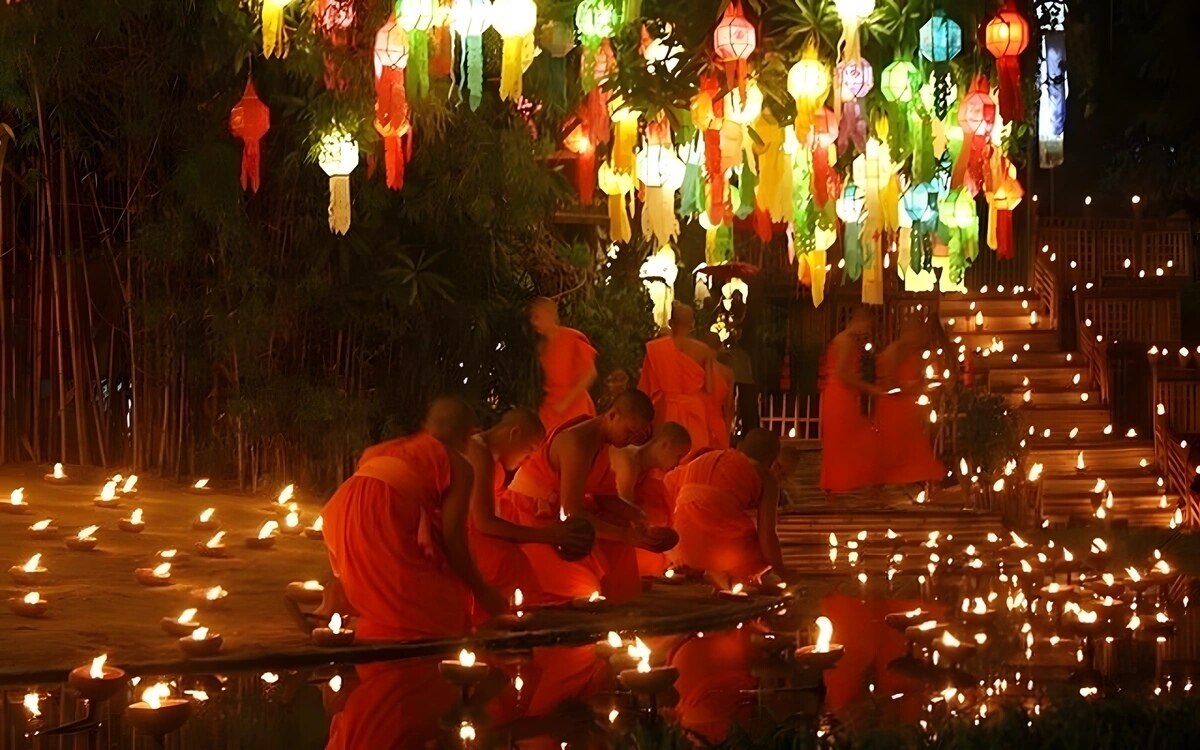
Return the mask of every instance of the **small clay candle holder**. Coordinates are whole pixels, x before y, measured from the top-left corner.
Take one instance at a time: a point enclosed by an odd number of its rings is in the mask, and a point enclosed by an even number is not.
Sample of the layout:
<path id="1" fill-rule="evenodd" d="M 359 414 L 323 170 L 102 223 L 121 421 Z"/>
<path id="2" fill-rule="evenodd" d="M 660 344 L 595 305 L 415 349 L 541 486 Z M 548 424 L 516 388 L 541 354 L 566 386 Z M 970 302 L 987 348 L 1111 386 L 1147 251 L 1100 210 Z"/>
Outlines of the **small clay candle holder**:
<path id="1" fill-rule="evenodd" d="M 673 687 L 679 676 L 678 668 L 673 666 L 664 666 L 662 667 L 652 667 L 647 671 L 640 671 L 636 669 L 627 669 L 620 672 L 618 678 L 624 687 L 634 693 L 645 695 L 655 695 L 664 692 Z"/>
<path id="2" fill-rule="evenodd" d="M 285 594 L 290 600 L 302 605 L 316 606 L 322 602 L 324 593 L 324 588 L 318 583 L 315 588 L 308 584 L 312 582 L 299 582 L 298 581 L 288 583 L 285 590 Z"/>
<path id="3" fill-rule="evenodd" d="M 490 667 L 485 663 L 477 661 L 473 663 L 464 663 L 459 659 L 444 660 L 439 663 L 439 673 L 451 684 L 465 688 L 479 684 L 487 677 Z"/>
<path id="4" fill-rule="evenodd" d="M 744 602 L 748 600 L 749 595 L 743 584 L 738 583 L 731 590 L 717 590 L 715 593 L 718 598 L 731 601 Z"/>
<path id="5" fill-rule="evenodd" d="M 71 480 L 68 477 L 63 470 L 63 465 L 61 463 L 56 464 L 52 472 L 43 476 L 43 480 L 54 484 L 69 484 Z"/>
<path id="6" fill-rule="evenodd" d="M 130 518 L 123 518 L 118 520 L 118 528 L 122 531 L 135 534 L 140 533 L 145 530 L 145 522 L 135 522 Z"/>
<path id="7" fill-rule="evenodd" d="M 219 559 L 223 559 L 229 556 L 228 548 L 223 544 L 212 546 L 206 543 L 198 542 L 195 545 L 196 553 L 200 556 L 208 558 Z"/>
<path id="8" fill-rule="evenodd" d="M 602 610 L 606 607 L 606 598 L 593 593 L 587 597 L 578 597 L 570 601 L 570 607 L 573 609 L 586 612 L 598 612 Z"/>
<path id="9" fill-rule="evenodd" d="M 10 610 L 16 615 L 29 618 L 40 618 L 44 616 L 48 608 L 48 601 L 39 597 L 36 600 L 30 601 L 25 597 L 15 597 L 8 600 Z"/>
<path id="10" fill-rule="evenodd" d="M 898 612 L 885 615 L 884 620 L 885 624 L 901 633 L 906 633 L 908 628 L 930 620 L 935 619 L 931 613 L 919 609 L 909 612 Z"/>
<path id="11" fill-rule="evenodd" d="M 965 624 L 978 627 L 985 627 L 991 625 L 994 621 L 998 613 L 997 610 L 989 608 L 982 612 L 972 609 L 965 612 L 959 612 L 959 619 Z"/>
<path id="12" fill-rule="evenodd" d="M 1040 597 L 1056 603 L 1075 600 L 1079 595 L 1079 589 L 1074 585 L 1062 585 L 1050 584 L 1040 589 Z"/>
<path id="13" fill-rule="evenodd" d="M 102 498 L 98 497 L 93 499 L 93 503 L 96 507 L 106 509 L 117 509 L 121 507 L 121 503 L 119 499 L 106 500 Z"/>
<path id="14" fill-rule="evenodd" d="M 845 648 L 840 644 L 830 644 L 826 651 L 817 651 L 815 645 L 805 646 L 795 650 L 794 655 L 796 663 L 803 667 L 818 669 L 822 671 L 832 668 L 844 656 Z"/>
<path id="15" fill-rule="evenodd" d="M 182 727 L 190 717 L 191 705 L 189 700 L 168 698 L 160 701 L 160 706 L 154 707 L 142 700 L 126 707 L 124 716 L 127 722 L 143 733 L 156 737 L 161 737 Z"/>
<path id="16" fill-rule="evenodd" d="M 947 644 L 941 637 L 932 642 L 933 649 L 951 666 L 958 666 L 977 651 L 977 646 L 974 642 L 962 641 L 956 644 Z"/>
<path id="17" fill-rule="evenodd" d="M 323 540 L 323 529 L 314 527 L 308 527 L 304 529 L 304 534 L 309 540 L 319 541 Z"/>
<path id="18" fill-rule="evenodd" d="M 11 579 L 16 583 L 20 585 L 37 585 L 45 581 L 47 574 L 47 568 L 39 566 L 31 570 L 26 570 L 23 566 L 17 565 L 9 568 L 9 574 Z"/>
<path id="19" fill-rule="evenodd" d="M 0 503 L 0 512 L 15 515 L 24 515 L 30 513 L 30 508 L 28 504 L 23 501 L 19 503 L 7 502 Z"/>
<path id="20" fill-rule="evenodd" d="M 180 622 L 177 618 L 163 617 L 160 621 L 160 627 L 168 634 L 177 637 L 190 637 L 195 630 L 200 627 L 199 623 L 194 621 Z"/>
<path id="21" fill-rule="evenodd" d="M 110 698 L 122 689 L 125 683 L 125 674 L 123 670 L 112 666 L 104 665 L 100 670 L 102 676 L 92 677 L 92 669 L 89 665 L 75 668 L 69 674 L 67 686 L 86 699 L 93 702 L 102 702 Z"/>
<path id="22" fill-rule="evenodd" d="M 276 542 L 275 536 L 268 536 L 263 538 L 257 537 L 250 537 L 245 539 L 245 544 L 247 548 L 258 550 L 268 550 L 274 547 Z"/>
<path id="23" fill-rule="evenodd" d="M 313 629 L 310 637 L 313 645 L 325 648 L 347 647 L 353 645 L 355 640 L 355 630 L 339 627 L 336 631 L 329 627 L 322 627 Z"/>
<path id="24" fill-rule="evenodd" d="M 172 580 L 169 572 L 165 575 L 157 575 L 154 569 L 148 568 L 139 568 L 135 570 L 135 577 L 138 582 L 145 586 L 152 587 L 163 587 L 172 585 Z"/>
<path id="25" fill-rule="evenodd" d="M 218 586 L 207 589 L 201 588 L 192 589 L 190 593 L 191 598 L 196 601 L 218 608 L 227 596 L 229 592 Z M 216 596 L 211 595 L 212 588 L 220 589 Z"/>
<path id="26" fill-rule="evenodd" d="M 94 537 L 79 538 L 78 536 L 71 536 L 64 539 L 64 543 L 67 548 L 74 551 L 91 551 L 95 549 L 98 543 L 98 539 Z"/>
<path id="27" fill-rule="evenodd" d="M 939 622 L 928 628 L 922 628 L 920 624 L 914 625 L 906 628 L 905 633 L 906 638 L 910 641 L 928 646 L 944 632 L 948 626 L 944 623 Z"/>
<path id="28" fill-rule="evenodd" d="M 31 525 L 28 530 L 31 538 L 40 540 L 53 539 L 58 539 L 60 536 L 60 529 L 50 523 L 43 526 L 39 526 L 40 522 L 37 524 Z"/>
<path id="29" fill-rule="evenodd" d="M 223 645 L 223 638 L 220 634 L 212 633 L 206 633 L 203 638 L 195 639 L 198 630 L 191 635 L 179 638 L 178 643 L 180 648 L 188 658 L 202 658 L 215 656 L 220 652 Z"/>
<path id="30" fill-rule="evenodd" d="M 298 536 L 304 533 L 305 529 L 298 521 L 294 526 L 283 522 L 280 526 L 279 531 L 282 534 L 294 536 Z"/>
<path id="31" fill-rule="evenodd" d="M 1098 596 L 1105 597 L 1111 597 L 1115 599 L 1124 595 L 1126 587 L 1124 580 L 1116 580 L 1111 584 L 1106 583 L 1100 578 L 1088 580 L 1084 585 L 1084 587 Z"/>
<path id="32" fill-rule="evenodd" d="M 213 490 L 209 485 L 207 479 L 202 479 L 188 486 L 187 491 L 192 494 L 199 495 L 204 495 L 211 494 Z"/>

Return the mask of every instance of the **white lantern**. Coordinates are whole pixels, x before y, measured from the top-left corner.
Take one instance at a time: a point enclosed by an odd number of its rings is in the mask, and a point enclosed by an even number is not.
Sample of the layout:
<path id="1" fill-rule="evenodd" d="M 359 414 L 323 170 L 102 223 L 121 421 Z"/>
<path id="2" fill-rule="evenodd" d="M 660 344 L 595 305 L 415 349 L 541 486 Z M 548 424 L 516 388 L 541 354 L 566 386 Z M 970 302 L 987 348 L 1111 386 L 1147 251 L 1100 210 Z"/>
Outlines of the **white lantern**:
<path id="1" fill-rule="evenodd" d="M 764 99 L 762 92 L 755 81 L 747 81 L 744 96 L 736 90 L 730 91 L 724 98 L 725 118 L 734 122 L 747 126 L 757 120 L 762 111 Z"/>
<path id="2" fill-rule="evenodd" d="M 339 128 L 331 131 L 322 138 L 318 154 L 318 162 L 323 171 L 330 177 L 329 227 L 333 233 L 344 235 L 350 227 L 351 209 L 349 176 L 359 164 L 359 151 L 358 144 L 348 132 Z"/>
<path id="3" fill-rule="evenodd" d="M 519 101 L 522 95 L 522 85 L 521 81 L 524 70 L 524 63 L 526 40 L 530 40 L 537 23 L 537 7 L 533 0 L 495 0 L 492 13 L 492 25 L 503 39 L 503 53 L 500 90 L 501 99 Z"/>
<path id="4" fill-rule="evenodd" d="M 402 28 L 409 32 L 418 31 L 424 32 L 429 30 L 433 24 L 434 18 L 434 0 L 400 0 L 397 4 L 396 10 L 397 14 L 397 21 Z"/>

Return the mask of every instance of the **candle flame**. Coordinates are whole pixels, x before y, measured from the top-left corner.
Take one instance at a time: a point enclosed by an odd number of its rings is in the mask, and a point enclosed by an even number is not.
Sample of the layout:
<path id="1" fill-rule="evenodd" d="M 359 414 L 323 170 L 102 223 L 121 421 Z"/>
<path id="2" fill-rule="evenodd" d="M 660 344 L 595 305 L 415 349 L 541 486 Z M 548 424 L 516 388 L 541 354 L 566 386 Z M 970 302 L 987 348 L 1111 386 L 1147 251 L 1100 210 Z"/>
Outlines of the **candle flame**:
<path id="1" fill-rule="evenodd" d="M 24 487 L 20 487 L 13 490 L 10 495 L 10 503 L 15 506 L 21 505 L 24 503 L 23 496 Z"/>
<path id="2" fill-rule="evenodd" d="M 228 595 L 228 592 L 218 585 L 207 590 L 205 594 L 205 599 L 209 601 L 215 601 Z"/>
<path id="3" fill-rule="evenodd" d="M 1086 466 L 1084 459 L 1083 451 L 1077 453 L 1076 466 L 1077 470 L 1085 470 Z"/>
<path id="4" fill-rule="evenodd" d="M 279 526 L 278 522 L 273 520 L 267 520 L 259 529 L 257 536 L 258 539 L 265 539 L 270 537 L 275 533 Z"/>
<path id="5" fill-rule="evenodd" d="M 916 628 L 920 631 L 927 631 L 931 630 L 935 628 L 937 624 L 936 620 L 931 620 L 918 624 Z"/>
<path id="6" fill-rule="evenodd" d="M 160 682 L 143 691 L 141 698 L 150 708 L 156 710 L 160 708 L 163 700 L 169 697 L 170 693 L 170 687 L 164 683 Z"/>
<path id="7" fill-rule="evenodd" d="M 983 615 L 987 613 L 987 605 L 983 598 L 976 597 L 973 613 L 977 615 Z"/>
<path id="8" fill-rule="evenodd" d="M 323 516 L 318 515 L 311 528 L 314 531 L 323 531 Z"/>
<path id="9" fill-rule="evenodd" d="M 1134 613 L 1129 621 L 1127 625 L 1127 629 L 1131 630 L 1135 630 L 1140 629 L 1141 621 L 1138 615 Z"/>
<path id="10" fill-rule="evenodd" d="M 1098 613 L 1094 611 L 1082 610 L 1077 613 L 1078 621 L 1085 624 L 1095 624 L 1098 620 Z"/>
<path id="11" fill-rule="evenodd" d="M 66 478 L 62 463 L 55 463 L 53 469 L 53 479 L 62 479 Z"/>
<path id="12" fill-rule="evenodd" d="M 296 528 L 299 524 L 299 514 L 295 511 L 290 511 L 285 518 L 285 523 L 288 528 Z"/>
<path id="13" fill-rule="evenodd" d="M 669 568 L 664 571 L 664 578 L 670 579 L 675 576 L 675 571 L 673 568 Z"/>
<path id="14" fill-rule="evenodd" d="M 143 510 L 139 508 L 132 510 L 129 521 L 133 525 L 143 525 Z"/>
<path id="15" fill-rule="evenodd" d="M 523 605 L 524 599 L 522 590 L 519 587 L 514 590 L 513 597 L 513 606 L 517 608 L 521 607 Z"/>
<path id="16" fill-rule="evenodd" d="M 1051 582 L 1047 587 L 1047 593 L 1057 593 L 1060 589 L 1060 585 L 1056 582 Z"/>
<path id="17" fill-rule="evenodd" d="M 624 644 L 619 634 L 615 631 L 609 631 L 607 638 L 607 644 L 614 649 L 618 649 Z"/>
<path id="18" fill-rule="evenodd" d="M 1131 581 L 1136 582 L 1134 583 L 1142 581 L 1142 576 L 1140 574 L 1135 568 L 1131 566 L 1126 568 L 1126 571 L 1129 576 Z"/>
<path id="19" fill-rule="evenodd" d="M 102 679 L 104 676 L 103 668 L 107 660 L 107 654 L 102 654 L 92 660 L 89 671 L 89 677 L 93 679 Z"/>
<path id="20" fill-rule="evenodd" d="M 336 674 L 330 679 L 328 684 L 331 692 L 337 693 L 341 690 L 343 683 L 343 679 L 340 674 Z"/>
<path id="21" fill-rule="evenodd" d="M 1110 573 L 1104 573 L 1101 577 L 1104 583 L 1108 586 L 1113 586 L 1115 583 L 1115 576 Z"/>
<path id="22" fill-rule="evenodd" d="M 173 559 L 178 554 L 176 549 L 159 550 L 158 557 L 162 559 Z"/>
<path id="23" fill-rule="evenodd" d="M 198 489 L 205 489 L 210 479 L 207 478 L 203 478 L 198 480 L 193 484 L 193 488 Z"/>
<path id="24" fill-rule="evenodd" d="M 1171 573 L 1171 569 L 1165 560 L 1160 559 L 1156 563 L 1153 569 L 1157 572 L 1162 574 L 1167 575 Z"/>
<path id="25" fill-rule="evenodd" d="M 208 523 L 213 517 L 215 513 L 215 508 L 207 508 L 200 513 L 198 519 L 200 523 Z"/>
<path id="26" fill-rule="evenodd" d="M 311 591 L 323 591 L 323 586 L 316 580 L 308 580 L 304 581 L 302 585 L 303 589 Z"/>
<path id="27" fill-rule="evenodd" d="M 195 641 L 202 641 L 208 638 L 209 634 L 209 628 L 201 626 L 195 629 L 192 633 L 191 638 Z"/>
<path id="28" fill-rule="evenodd" d="M 281 490 L 277 500 L 277 504 L 282 505 L 287 505 L 291 500 L 294 495 L 294 484 L 289 484 Z"/>
<path id="29" fill-rule="evenodd" d="M 598 591 L 593 591 L 588 597 L 587 601 L 591 603 L 602 601 L 605 599 Z"/>
<path id="30" fill-rule="evenodd" d="M 1068 549 L 1064 548 L 1063 551 L 1063 557 L 1064 561 L 1068 562 L 1072 562 L 1074 560 L 1074 556 Z"/>
<path id="31" fill-rule="evenodd" d="M 476 654 L 464 648 L 460 650 L 458 661 L 463 666 L 469 668 L 473 667 L 476 662 Z"/>
<path id="32" fill-rule="evenodd" d="M 941 641 L 944 646 L 951 648 L 956 648 L 960 646 L 961 642 L 947 631 L 944 631 L 942 635 Z"/>
<path id="33" fill-rule="evenodd" d="M 36 553 L 22 566 L 23 571 L 32 573 L 39 569 L 42 553 Z"/>
<path id="34" fill-rule="evenodd" d="M 1098 494 L 1103 493 L 1107 487 L 1107 482 L 1102 478 L 1098 478 L 1093 488 L 1092 493 Z"/>
<path id="35" fill-rule="evenodd" d="M 111 480 L 106 482 L 101 491 L 100 499 L 105 502 L 110 502 L 114 500 L 116 495 L 116 481 Z"/>
<path id="36" fill-rule="evenodd" d="M 31 605 L 36 604 L 40 601 L 40 595 L 38 591 L 34 591 L 27 594 L 23 597 L 23 601 L 27 604 Z"/>
<path id="37" fill-rule="evenodd" d="M 196 608 L 189 608 L 184 610 L 183 610 L 176 620 L 179 624 L 189 624 L 194 622 L 194 618 L 198 611 Z"/>
<path id="38" fill-rule="evenodd" d="M 121 489 L 121 493 L 130 493 L 134 491 L 139 477 L 135 474 L 131 474 L 125 481 Z"/>
<path id="39" fill-rule="evenodd" d="M 226 532 L 222 531 L 218 531 L 206 542 L 205 546 L 214 549 L 223 546 L 223 538 Z"/>
<path id="40" fill-rule="evenodd" d="M 30 692 L 25 695 L 23 699 L 23 705 L 33 719 L 41 716 L 41 712 L 39 704 L 40 698 L 39 694 L 35 692 Z"/>
<path id="41" fill-rule="evenodd" d="M 80 540 L 86 540 L 91 539 L 94 533 L 99 530 L 100 526 L 96 525 L 92 525 L 81 529 L 77 534 L 77 538 Z"/>
<path id="42" fill-rule="evenodd" d="M 821 616 L 816 619 L 816 625 L 818 629 L 818 635 L 813 651 L 819 653 L 827 653 L 829 652 L 833 634 L 833 626 L 831 620 L 825 616 Z"/>
<path id="43" fill-rule="evenodd" d="M 156 577 L 165 578 L 170 576 L 171 564 L 169 563 L 162 563 L 153 569 L 152 574 Z"/>
<path id="44" fill-rule="evenodd" d="M 29 527 L 31 531 L 39 532 L 43 531 L 49 528 L 51 523 L 51 519 L 44 519 L 33 524 Z"/>
<path id="45" fill-rule="evenodd" d="M 743 583 L 739 582 L 734 584 L 730 591 L 731 593 L 736 595 L 740 595 L 744 593 L 744 587 Z"/>
<path id="46" fill-rule="evenodd" d="M 337 634 L 342 633 L 342 616 L 338 613 L 334 613 L 330 619 L 329 624 L 329 628 L 332 633 Z"/>
<path id="47" fill-rule="evenodd" d="M 1108 548 L 1106 542 L 1100 538 L 1096 538 L 1092 540 L 1092 545 L 1091 550 L 1093 554 L 1101 554 L 1107 552 Z"/>
<path id="48" fill-rule="evenodd" d="M 1039 463 L 1034 463 L 1031 467 L 1028 473 L 1028 481 L 1035 482 L 1039 480 L 1043 471 L 1043 464 Z"/>

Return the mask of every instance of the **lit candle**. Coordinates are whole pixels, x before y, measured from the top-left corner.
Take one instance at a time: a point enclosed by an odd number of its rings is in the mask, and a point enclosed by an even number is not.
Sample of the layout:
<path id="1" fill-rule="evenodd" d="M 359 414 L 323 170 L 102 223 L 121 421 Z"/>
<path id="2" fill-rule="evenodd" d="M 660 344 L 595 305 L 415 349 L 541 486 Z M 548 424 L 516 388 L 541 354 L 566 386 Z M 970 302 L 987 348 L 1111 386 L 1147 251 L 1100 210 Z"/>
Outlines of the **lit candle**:
<path id="1" fill-rule="evenodd" d="M 304 530 L 300 523 L 300 518 L 297 506 L 292 504 L 284 520 L 281 531 L 287 534 L 299 534 Z"/>
<path id="2" fill-rule="evenodd" d="M 67 547 L 72 550 L 79 551 L 88 551 L 92 550 L 97 546 L 98 540 L 93 534 L 101 528 L 97 525 L 82 528 L 74 537 L 69 537 L 64 540 Z"/>
<path id="3" fill-rule="evenodd" d="M 311 639 L 314 645 L 325 647 L 340 647 L 352 645 L 355 637 L 354 631 L 343 627 L 343 617 L 338 613 L 334 613 L 330 619 L 327 627 L 314 629 L 311 634 Z"/>
<path id="4" fill-rule="evenodd" d="M 134 533 L 139 533 L 144 530 L 145 526 L 143 518 L 143 513 L 142 509 L 138 508 L 132 511 L 129 518 L 121 519 L 118 523 L 118 527 L 123 531 Z"/>
<path id="5" fill-rule="evenodd" d="M 323 600 L 324 587 L 316 580 L 308 580 L 301 582 L 297 581 L 288 583 L 285 590 L 285 595 L 290 599 L 300 604 L 318 606 Z"/>
<path id="6" fill-rule="evenodd" d="M 144 690 L 141 696 L 142 700 L 127 707 L 125 711 L 125 719 L 137 729 L 152 736 L 161 737 L 181 727 L 190 716 L 190 702 L 185 699 L 171 699 L 169 686 L 161 682 Z"/>
<path id="7" fill-rule="evenodd" d="M 13 489 L 10 495 L 9 502 L 0 506 L 3 511 L 12 514 L 25 514 L 29 512 L 29 506 L 24 500 L 24 487 Z"/>
<path id="8" fill-rule="evenodd" d="M 9 600 L 10 609 L 19 616 L 34 618 L 39 618 L 45 615 L 48 605 L 47 600 L 41 598 L 39 592 L 32 591 L 19 598 L 13 598 Z"/>
<path id="9" fill-rule="evenodd" d="M 59 529 L 52 525 L 52 519 L 43 519 L 29 526 L 30 535 L 36 539 L 44 539 L 57 538 L 59 534 Z"/>
<path id="10" fill-rule="evenodd" d="M 91 661 L 89 665 L 75 668 L 70 672 L 67 685 L 88 700 L 95 702 L 101 702 L 108 699 L 121 689 L 124 683 L 125 673 L 118 668 L 106 665 L 107 659 L 107 654 L 102 654 Z"/>
<path id="11" fill-rule="evenodd" d="M 180 637 L 191 635 L 201 625 L 194 619 L 198 611 L 196 608 L 189 608 L 182 611 L 178 617 L 173 618 L 169 617 L 165 617 L 160 620 L 160 625 L 164 631 L 173 636 Z"/>
<path id="12" fill-rule="evenodd" d="M 94 499 L 94 504 L 99 507 L 108 508 L 115 508 L 120 506 L 120 502 L 117 498 L 117 480 L 109 480 L 103 487 L 99 496 Z"/>
<path id="13" fill-rule="evenodd" d="M 154 568 L 139 568 L 135 570 L 135 576 L 138 581 L 144 585 L 154 587 L 159 587 L 171 585 L 171 564 L 163 562 Z"/>
<path id="14" fill-rule="evenodd" d="M 190 658 L 200 658 L 213 656 L 220 652 L 224 641 L 220 634 L 212 633 L 207 627 L 199 626 L 191 634 L 179 638 L 178 643 L 185 655 Z"/>
<path id="15" fill-rule="evenodd" d="M 120 490 L 121 495 L 137 493 L 136 486 L 138 482 L 138 477 L 136 474 L 132 474 L 127 478 L 126 478 Z"/>
<path id="16" fill-rule="evenodd" d="M 217 558 L 222 558 L 227 557 L 228 553 L 226 546 L 223 543 L 224 531 L 218 531 L 209 539 L 205 542 L 196 544 L 197 553 L 204 557 Z"/>
<path id="17" fill-rule="evenodd" d="M 279 527 L 279 523 L 274 520 L 268 520 L 262 524 L 258 531 L 257 536 L 245 540 L 246 546 L 253 549 L 268 549 L 274 546 L 275 542 L 275 534 Z"/>
<path id="18" fill-rule="evenodd" d="M 312 525 L 304 530 L 304 532 L 307 538 L 315 540 L 323 540 L 323 516 L 318 515 Z"/>
<path id="19" fill-rule="evenodd" d="M 281 490 L 277 499 L 276 504 L 280 506 L 287 506 L 291 501 L 294 495 L 294 484 L 289 484 Z"/>
<path id="20" fill-rule="evenodd" d="M 62 463 L 55 463 L 50 474 L 44 475 L 44 480 L 52 482 L 62 483 L 67 481 L 68 477 L 65 473 L 64 468 Z"/>
<path id="21" fill-rule="evenodd" d="M 189 491 L 194 494 L 207 494 L 211 493 L 212 489 L 209 485 L 209 478 L 202 478 L 197 480 L 188 487 Z"/>
<path id="22" fill-rule="evenodd" d="M 11 578 L 18 584 L 35 584 L 40 581 L 44 580 L 47 569 L 41 566 L 42 553 L 36 553 L 29 560 L 22 565 L 17 565 L 10 567 L 9 572 Z"/>
<path id="23" fill-rule="evenodd" d="M 191 595 L 195 600 L 211 605 L 217 604 L 229 595 L 228 591 L 218 585 L 205 589 L 196 589 L 192 590 Z"/>
<path id="24" fill-rule="evenodd" d="M 219 521 L 215 519 L 215 508 L 210 507 L 203 510 L 192 523 L 193 530 L 202 531 L 212 531 L 218 529 L 220 525 Z"/>

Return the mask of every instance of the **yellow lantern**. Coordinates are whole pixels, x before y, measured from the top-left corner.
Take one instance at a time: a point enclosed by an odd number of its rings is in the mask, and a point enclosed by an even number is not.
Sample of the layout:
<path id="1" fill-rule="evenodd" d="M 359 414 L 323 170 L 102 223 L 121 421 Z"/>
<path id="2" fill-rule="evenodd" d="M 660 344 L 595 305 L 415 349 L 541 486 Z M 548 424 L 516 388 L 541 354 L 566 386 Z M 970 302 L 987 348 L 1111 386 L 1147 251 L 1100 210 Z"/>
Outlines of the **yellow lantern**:
<path id="1" fill-rule="evenodd" d="M 853 59 L 860 56 L 859 27 L 870 15 L 875 10 L 876 0 L 834 0 L 835 9 L 843 27 L 843 32 L 840 47 L 844 47 L 843 59 Z"/>
<path id="2" fill-rule="evenodd" d="M 281 58 L 286 56 L 287 50 L 286 28 L 284 22 L 284 11 L 293 0 L 263 0 L 261 15 L 263 53 L 266 58 L 274 56 Z"/>
<path id="3" fill-rule="evenodd" d="M 812 119 L 812 113 L 822 105 L 831 88 L 832 79 L 829 67 L 819 59 L 814 45 L 810 43 L 805 48 L 801 59 L 789 69 L 787 85 L 788 90 L 795 100 L 797 111 L 796 127 L 801 138 L 806 138 Z"/>
<path id="4" fill-rule="evenodd" d="M 612 242 L 629 242 L 632 238 L 632 230 L 628 202 L 634 188 L 634 178 L 633 173 L 617 172 L 608 161 L 600 166 L 598 174 L 598 186 L 608 197 L 608 209 L 610 226 L 609 237 Z"/>
<path id="5" fill-rule="evenodd" d="M 670 143 L 646 145 L 637 156 L 637 171 L 639 179 L 645 187 L 645 196 L 642 211 L 642 231 L 644 236 L 651 237 L 658 245 L 667 245 L 675 239 L 679 232 L 679 224 L 675 209 L 675 194 L 683 183 L 686 165 L 676 154 Z"/>
<path id="6" fill-rule="evenodd" d="M 729 92 L 724 98 L 724 114 L 725 118 L 741 125 L 749 125 L 756 121 L 763 110 L 764 97 L 756 81 L 751 80 L 747 82 L 744 93 L 733 91 Z"/>
<path id="7" fill-rule="evenodd" d="M 526 42 L 530 41 L 536 27 L 538 10 L 534 0 L 495 0 L 492 12 L 492 25 L 503 39 L 503 50 L 500 94 L 502 99 L 517 101 L 522 97 L 522 83 Z"/>
<path id="8" fill-rule="evenodd" d="M 359 147 L 353 136 L 338 127 L 325 135 L 321 140 L 318 153 L 318 164 L 330 178 L 329 225 L 334 234 L 344 235 L 348 230 L 351 222 L 351 205 L 349 176 L 359 164 Z"/>
<path id="9" fill-rule="evenodd" d="M 617 95 L 609 102 L 610 117 L 613 127 L 613 144 L 611 148 L 612 169 L 623 174 L 633 175 L 636 166 L 634 150 L 637 143 L 638 125 L 641 113 L 626 106 L 623 99 Z"/>

